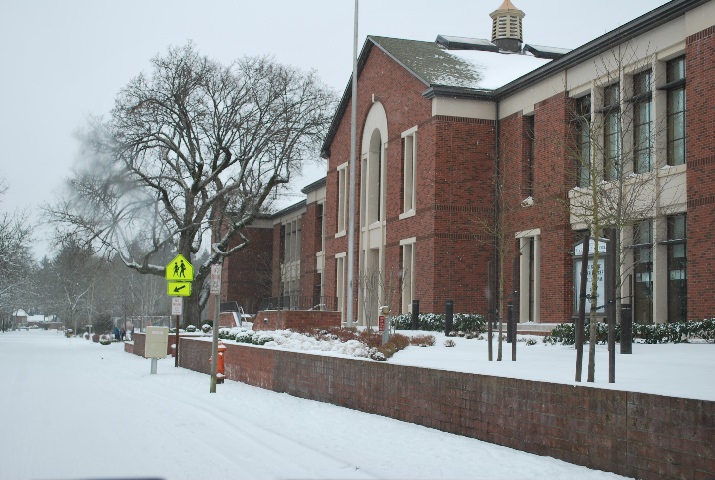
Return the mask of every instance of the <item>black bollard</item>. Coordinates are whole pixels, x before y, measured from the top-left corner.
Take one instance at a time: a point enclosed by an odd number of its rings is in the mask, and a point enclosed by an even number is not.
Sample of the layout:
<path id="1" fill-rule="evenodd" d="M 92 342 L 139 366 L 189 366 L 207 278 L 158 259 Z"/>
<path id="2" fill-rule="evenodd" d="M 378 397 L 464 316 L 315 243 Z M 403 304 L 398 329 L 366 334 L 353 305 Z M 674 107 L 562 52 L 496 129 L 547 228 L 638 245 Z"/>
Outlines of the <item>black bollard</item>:
<path id="1" fill-rule="evenodd" d="M 419 328 L 419 300 L 413 300 L 412 303 L 412 330 L 418 330 Z"/>
<path id="2" fill-rule="evenodd" d="M 448 335 L 453 331 L 453 301 L 447 299 L 445 309 L 445 334 Z"/>
<path id="3" fill-rule="evenodd" d="M 630 304 L 621 304 L 621 321 L 620 344 L 620 354 L 632 354 L 632 310 Z"/>
<path id="4" fill-rule="evenodd" d="M 514 327 L 513 310 L 513 306 L 512 302 L 508 302 L 507 311 L 507 343 L 512 343 L 515 336 Z"/>

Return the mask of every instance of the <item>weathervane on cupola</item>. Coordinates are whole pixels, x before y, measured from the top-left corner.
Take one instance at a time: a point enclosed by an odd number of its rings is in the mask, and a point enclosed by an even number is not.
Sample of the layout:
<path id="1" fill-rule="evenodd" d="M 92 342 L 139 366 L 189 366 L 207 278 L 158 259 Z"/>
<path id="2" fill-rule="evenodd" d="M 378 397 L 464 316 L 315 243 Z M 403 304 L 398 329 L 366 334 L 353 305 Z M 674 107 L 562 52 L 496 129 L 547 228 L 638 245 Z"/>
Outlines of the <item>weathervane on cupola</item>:
<path id="1" fill-rule="evenodd" d="M 569 49 L 523 44 L 523 35 L 522 22 L 526 14 L 512 4 L 511 0 L 504 0 L 501 6 L 490 14 L 492 21 L 492 40 L 442 35 L 438 35 L 436 43 L 449 50 L 471 50 L 488 51 L 509 54 L 529 54 L 539 58 L 556 59 L 569 52 Z"/>

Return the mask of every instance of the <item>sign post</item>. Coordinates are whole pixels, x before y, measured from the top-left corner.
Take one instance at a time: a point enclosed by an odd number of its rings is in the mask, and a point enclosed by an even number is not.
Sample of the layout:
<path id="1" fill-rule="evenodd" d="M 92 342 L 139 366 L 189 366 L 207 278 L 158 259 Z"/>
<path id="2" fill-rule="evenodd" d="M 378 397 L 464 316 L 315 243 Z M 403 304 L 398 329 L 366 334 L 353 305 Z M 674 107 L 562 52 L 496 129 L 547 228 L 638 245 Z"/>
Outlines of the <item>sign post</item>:
<path id="1" fill-rule="evenodd" d="M 217 376 L 218 354 L 218 339 L 220 316 L 220 301 L 221 279 L 221 265 L 212 265 L 211 270 L 210 294 L 214 295 L 215 306 L 214 311 L 213 328 L 211 366 L 210 393 L 216 393 Z"/>
<path id="2" fill-rule="evenodd" d="M 165 277 L 167 281 L 167 295 L 174 297 L 186 297 L 191 296 L 191 283 L 194 278 L 193 266 L 182 254 L 178 254 L 165 268 Z M 172 301 L 172 315 L 176 315 L 175 348 L 175 367 L 178 367 L 179 361 L 179 340 L 180 318 L 182 315 L 182 307 L 176 305 L 183 305 L 183 300 L 180 298 L 174 298 Z"/>

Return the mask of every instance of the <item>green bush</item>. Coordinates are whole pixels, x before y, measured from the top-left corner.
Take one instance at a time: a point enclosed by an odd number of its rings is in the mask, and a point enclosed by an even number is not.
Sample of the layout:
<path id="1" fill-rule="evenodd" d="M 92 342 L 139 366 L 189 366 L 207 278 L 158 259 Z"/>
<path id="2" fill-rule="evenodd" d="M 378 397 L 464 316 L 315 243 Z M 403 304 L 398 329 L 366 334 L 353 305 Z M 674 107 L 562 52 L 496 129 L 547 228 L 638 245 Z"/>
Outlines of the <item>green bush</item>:
<path id="1" fill-rule="evenodd" d="M 556 326 L 548 336 L 544 337 L 544 343 L 552 344 L 575 345 L 575 325 L 572 323 L 565 323 Z M 596 339 L 596 343 L 603 344 L 607 343 L 608 337 L 608 325 L 603 322 L 598 322 L 596 325 L 597 332 Z M 585 327 L 585 334 L 584 343 L 588 343 L 590 332 L 588 323 Z M 620 337 L 620 326 L 616 324 L 616 341 L 619 341 Z"/>
<path id="2" fill-rule="evenodd" d="M 485 316 L 478 314 L 456 313 L 453 316 L 453 330 L 458 331 L 477 333 L 482 333 L 486 332 L 486 325 Z M 429 331 L 444 331 L 445 327 L 445 314 L 424 313 L 418 315 L 418 330 Z M 403 314 L 392 317 L 393 324 L 397 330 L 412 330 L 412 318 L 411 314 Z"/>
<path id="3" fill-rule="evenodd" d="M 238 333 L 237 333 L 234 338 L 235 341 L 241 343 L 253 343 L 253 339 L 254 333 L 253 331 L 243 331 Z"/>
<path id="4" fill-rule="evenodd" d="M 710 342 L 715 341 L 715 318 L 711 318 L 700 321 L 691 321 L 644 325 L 638 324 L 633 324 L 633 339 L 648 344 L 677 343 L 687 342 L 693 339 L 698 339 Z M 573 323 L 563 323 L 553 329 L 550 335 L 544 338 L 545 343 L 552 344 L 575 345 L 575 327 Z M 597 323 L 597 343 L 606 344 L 608 336 L 608 325 L 602 321 Z M 620 341 L 620 325 L 616 325 L 616 342 Z M 586 325 L 584 343 L 589 341 L 589 329 Z"/>

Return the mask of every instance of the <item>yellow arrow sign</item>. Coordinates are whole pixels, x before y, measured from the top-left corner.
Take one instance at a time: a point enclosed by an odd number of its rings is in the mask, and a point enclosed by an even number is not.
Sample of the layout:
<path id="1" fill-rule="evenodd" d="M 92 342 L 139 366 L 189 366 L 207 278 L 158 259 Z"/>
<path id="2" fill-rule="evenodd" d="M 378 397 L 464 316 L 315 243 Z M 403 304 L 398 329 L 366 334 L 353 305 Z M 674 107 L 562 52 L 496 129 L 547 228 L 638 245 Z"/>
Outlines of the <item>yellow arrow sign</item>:
<path id="1" fill-rule="evenodd" d="M 191 296 L 191 282 L 167 282 L 167 292 L 169 296 L 176 296 L 174 297 L 183 296 Z"/>
<path id="2" fill-rule="evenodd" d="M 194 277 L 193 271 L 193 267 L 183 255 L 179 254 L 165 267 L 165 276 L 166 280 L 170 280 L 184 282 L 188 282 L 193 281 Z"/>

